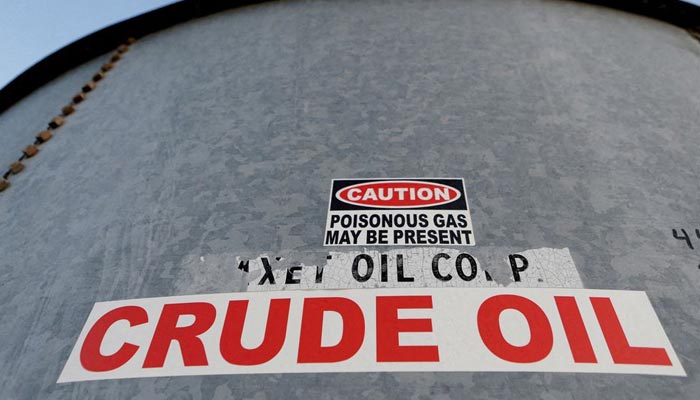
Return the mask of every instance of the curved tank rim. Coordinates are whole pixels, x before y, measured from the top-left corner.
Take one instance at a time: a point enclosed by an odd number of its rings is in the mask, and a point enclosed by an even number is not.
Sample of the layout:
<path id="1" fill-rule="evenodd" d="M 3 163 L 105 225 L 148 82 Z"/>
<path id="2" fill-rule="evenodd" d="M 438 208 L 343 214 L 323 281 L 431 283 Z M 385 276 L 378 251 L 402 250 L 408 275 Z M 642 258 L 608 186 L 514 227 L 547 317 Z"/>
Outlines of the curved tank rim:
<path id="1" fill-rule="evenodd" d="M 23 72 L 0 90 L 0 114 L 24 98 L 62 74 L 102 54 L 109 52 L 130 37 L 139 38 L 165 29 L 184 22 L 229 9 L 266 2 L 271 0 L 237 0 L 225 2 L 206 0 L 183 0 L 114 24 L 80 38 L 47 56 Z M 690 31 L 700 38 L 700 7 L 678 0 L 656 0 L 631 2 L 623 0 L 572 0 L 620 10 L 660 20 Z"/>

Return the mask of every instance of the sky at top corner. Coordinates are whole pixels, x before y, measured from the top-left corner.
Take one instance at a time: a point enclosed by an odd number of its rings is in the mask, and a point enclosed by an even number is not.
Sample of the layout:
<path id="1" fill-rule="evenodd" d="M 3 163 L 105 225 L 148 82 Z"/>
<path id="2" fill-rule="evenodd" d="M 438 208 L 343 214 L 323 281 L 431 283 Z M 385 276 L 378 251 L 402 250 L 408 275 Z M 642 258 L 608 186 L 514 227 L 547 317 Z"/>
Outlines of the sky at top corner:
<path id="1" fill-rule="evenodd" d="M 4 55 L 0 61 L 0 90 L 27 69 L 59 49 L 87 35 L 110 25 L 167 5 L 178 2 L 178 0 L 59 0 L 0 0 L 0 54 Z M 693 4 L 700 6 L 700 0 L 680 0 Z"/>
<path id="2" fill-rule="evenodd" d="M 113 24 L 161 7 L 177 2 L 177 0 L 48 0 L 0 0 L 0 55 L 0 89 L 29 68 L 54 52 L 87 35 Z"/>

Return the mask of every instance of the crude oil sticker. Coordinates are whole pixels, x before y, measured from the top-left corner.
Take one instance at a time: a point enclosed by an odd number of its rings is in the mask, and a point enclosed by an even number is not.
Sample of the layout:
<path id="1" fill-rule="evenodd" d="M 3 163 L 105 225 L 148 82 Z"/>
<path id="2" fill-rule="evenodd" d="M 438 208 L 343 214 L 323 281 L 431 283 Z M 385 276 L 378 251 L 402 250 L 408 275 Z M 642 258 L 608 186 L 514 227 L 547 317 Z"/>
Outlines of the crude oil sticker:
<path id="1" fill-rule="evenodd" d="M 328 214 L 323 246 L 398 245 L 457 245 L 474 246 L 474 237 L 466 193 L 463 180 L 454 178 L 424 179 L 336 179 L 332 181 Z"/>
<path id="2" fill-rule="evenodd" d="M 641 374 L 685 376 L 685 372 L 644 292 L 576 289 L 443 288 L 436 289 L 383 289 L 238 293 L 154 298 L 96 303 L 57 382 L 66 382 L 122 378 L 225 374 L 408 371 L 533 371 Z"/>

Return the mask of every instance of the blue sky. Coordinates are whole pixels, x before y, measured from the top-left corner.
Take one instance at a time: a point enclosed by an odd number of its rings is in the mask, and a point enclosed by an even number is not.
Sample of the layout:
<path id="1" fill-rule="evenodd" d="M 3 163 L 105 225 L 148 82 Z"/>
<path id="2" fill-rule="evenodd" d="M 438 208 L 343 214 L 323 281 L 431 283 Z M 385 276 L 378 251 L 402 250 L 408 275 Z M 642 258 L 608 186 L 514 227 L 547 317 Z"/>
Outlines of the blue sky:
<path id="1" fill-rule="evenodd" d="M 55 51 L 84 36 L 114 23 L 177 1 L 173 0 L 0 0 L 0 88 L 37 62 Z"/>
<path id="2" fill-rule="evenodd" d="M 82 37 L 109 25 L 153 9 L 176 2 L 175 0 L 0 0 L 0 74 L 0 88 L 37 62 L 62 47 Z M 700 0 L 683 0 L 693 4 L 700 5 Z"/>

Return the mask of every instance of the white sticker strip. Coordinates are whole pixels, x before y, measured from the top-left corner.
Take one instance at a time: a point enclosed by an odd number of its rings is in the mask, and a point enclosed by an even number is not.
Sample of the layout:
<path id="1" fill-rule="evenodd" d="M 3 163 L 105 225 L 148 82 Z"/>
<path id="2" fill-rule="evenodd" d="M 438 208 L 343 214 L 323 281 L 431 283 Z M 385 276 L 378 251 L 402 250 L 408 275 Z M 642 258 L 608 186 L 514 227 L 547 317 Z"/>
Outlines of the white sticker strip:
<path id="1" fill-rule="evenodd" d="M 268 257 L 262 256 L 249 261 L 250 280 L 247 291 L 318 289 L 387 288 L 497 287 L 501 286 L 482 267 L 477 259 L 468 253 L 454 249 L 440 248 L 410 248 L 387 251 L 369 250 L 365 251 L 329 252 L 330 259 L 321 267 L 301 264 L 273 270 L 273 261 Z M 541 248 L 508 255 L 503 263 L 511 271 L 512 281 L 507 287 L 541 287 L 584 288 L 568 248 L 561 249 Z"/>
<path id="2" fill-rule="evenodd" d="M 685 372 L 644 292 L 564 289 L 389 289 L 236 293 L 141 299 L 96 303 L 60 376 L 59 382 L 145 377 L 225 374 L 408 371 L 532 371 L 647 374 L 684 376 Z"/>
<path id="3" fill-rule="evenodd" d="M 513 254 L 506 258 L 505 262 L 509 265 L 514 277 L 517 276 L 518 280 L 514 279 L 507 287 L 521 287 L 534 288 L 539 287 L 543 288 L 547 287 L 566 288 L 584 288 L 583 283 L 568 248 L 559 249 L 547 248 L 540 248 L 523 251 Z"/>

